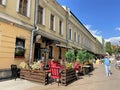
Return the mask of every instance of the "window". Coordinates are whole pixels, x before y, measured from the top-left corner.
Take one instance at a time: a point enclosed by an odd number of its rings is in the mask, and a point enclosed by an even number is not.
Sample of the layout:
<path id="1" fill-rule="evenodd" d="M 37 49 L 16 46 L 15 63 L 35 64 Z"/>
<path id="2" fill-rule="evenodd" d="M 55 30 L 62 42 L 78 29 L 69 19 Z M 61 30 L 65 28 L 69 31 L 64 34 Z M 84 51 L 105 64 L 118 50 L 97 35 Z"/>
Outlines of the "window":
<path id="1" fill-rule="evenodd" d="M 80 44 L 80 35 L 78 35 L 78 44 Z"/>
<path id="2" fill-rule="evenodd" d="M 72 30 L 70 28 L 69 33 L 69 40 L 72 40 Z"/>
<path id="3" fill-rule="evenodd" d="M 40 6 L 38 6 L 38 22 L 39 24 L 43 24 L 43 8 Z"/>
<path id="4" fill-rule="evenodd" d="M 55 17 L 52 13 L 50 16 L 50 29 L 55 31 Z"/>
<path id="5" fill-rule="evenodd" d="M 15 57 L 24 57 L 25 55 L 25 39 L 16 38 L 16 44 L 15 53 Z"/>
<path id="6" fill-rule="evenodd" d="M 19 13 L 24 15 L 27 16 L 27 4 L 28 4 L 27 0 L 20 0 L 19 9 Z"/>
<path id="7" fill-rule="evenodd" d="M 0 0 L 0 4 L 2 5 L 2 0 Z"/>
<path id="8" fill-rule="evenodd" d="M 53 57 L 53 47 L 51 46 L 49 46 L 49 59 L 52 59 Z"/>
<path id="9" fill-rule="evenodd" d="M 50 29 L 53 30 L 54 28 L 54 15 L 51 14 L 50 21 Z"/>
<path id="10" fill-rule="evenodd" d="M 0 0 L 0 5 L 6 5 L 6 0 Z"/>
<path id="11" fill-rule="evenodd" d="M 63 25 L 61 20 L 59 20 L 59 34 L 62 35 L 63 33 L 63 29 L 62 26 L 63 28 L 62 24 Z"/>
<path id="12" fill-rule="evenodd" d="M 74 42 L 78 41 L 76 39 L 77 36 L 75 31 L 74 34 Z"/>
<path id="13" fill-rule="evenodd" d="M 62 54 L 62 50 L 60 46 L 59 48 L 59 59 L 62 59 L 62 55 L 61 57 Z"/>
<path id="14" fill-rule="evenodd" d="M 18 12 L 23 15 L 29 17 L 30 17 L 30 4 L 31 0 L 18 0 L 17 5 L 17 12 Z"/>

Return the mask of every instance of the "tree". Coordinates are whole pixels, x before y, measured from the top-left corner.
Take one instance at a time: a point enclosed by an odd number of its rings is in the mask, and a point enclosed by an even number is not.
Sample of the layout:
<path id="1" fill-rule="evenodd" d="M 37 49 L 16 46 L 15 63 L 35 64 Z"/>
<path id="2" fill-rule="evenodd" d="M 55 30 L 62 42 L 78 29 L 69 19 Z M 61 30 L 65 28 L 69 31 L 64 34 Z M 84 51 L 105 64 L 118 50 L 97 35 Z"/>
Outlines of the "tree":
<path id="1" fill-rule="evenodd" d="M 112 51 L 111 42 L 106 42 L 105 46 L 106 50 L 106 52 L 110 53 L 108 54 L 111 55 L 112 55 Z"/>
<path id="2" fill-rule="evenodd" d="M 67 53 L 66 51 L 65 57 L 66 55 L 66 60 L 69 62 L 74 62 L 75 60 L 75 55 L 73 51 L 68 51 Z"/>

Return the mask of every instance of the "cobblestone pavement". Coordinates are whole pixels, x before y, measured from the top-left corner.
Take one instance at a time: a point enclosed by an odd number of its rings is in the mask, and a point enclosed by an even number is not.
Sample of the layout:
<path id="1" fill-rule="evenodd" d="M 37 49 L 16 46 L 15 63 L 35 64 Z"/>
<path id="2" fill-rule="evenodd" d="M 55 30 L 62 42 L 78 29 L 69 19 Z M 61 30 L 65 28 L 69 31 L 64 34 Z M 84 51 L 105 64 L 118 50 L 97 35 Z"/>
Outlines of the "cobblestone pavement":
<path id="1" fill-rule="evenodd" d="M 105 75 L 104 65 L 102 64 L 96 64 L 94 65 L 95 69 L 95 70 L 88 75 L 82 76 L 81 79 L 78 80 L 72 83 L 67 86 L 61 86 L 63 85 L 58 86 L 57 83 L 53 83 L 51 86 L 51 84 L 47 85 L 43 85 L 39 83 L 29 81 L 21 79 L 13 80 L 4 81 L 0 82 L 0 89 L 3 90 L 120 90 L 120 71 L 116 69 L 115 70 L 114 64 L 111 65 L 111 69 L 113 74 L 111 76 L 107 77 Z"/>

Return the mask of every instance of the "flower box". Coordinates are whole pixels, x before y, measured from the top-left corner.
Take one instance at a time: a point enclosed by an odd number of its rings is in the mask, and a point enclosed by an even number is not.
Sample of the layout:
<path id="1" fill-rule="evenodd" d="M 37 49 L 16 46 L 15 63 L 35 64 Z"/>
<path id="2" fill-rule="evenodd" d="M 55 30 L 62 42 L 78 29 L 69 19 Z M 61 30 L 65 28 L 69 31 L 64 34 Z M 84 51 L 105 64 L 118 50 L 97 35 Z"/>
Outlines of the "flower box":
<path id="1" fill-rule="evenodd" d="M 40 70 L 35 70 L 25 69 L 21 69 L 20 74 L 20 78 L 29 80 L 34 81 L 45 84 L 45 85 L 48 84 L 48 76 L 46 71 Z"/>
<path id="2" fill-rule="evenodd" d="M 69 68 L 71 69 L 64 69 L 61 74 L 61 84 L 66 86 L 67 85 L 71 83 L 76 80 L 77 80 L 76 73 L 75 69 L 73 68 Z"/>

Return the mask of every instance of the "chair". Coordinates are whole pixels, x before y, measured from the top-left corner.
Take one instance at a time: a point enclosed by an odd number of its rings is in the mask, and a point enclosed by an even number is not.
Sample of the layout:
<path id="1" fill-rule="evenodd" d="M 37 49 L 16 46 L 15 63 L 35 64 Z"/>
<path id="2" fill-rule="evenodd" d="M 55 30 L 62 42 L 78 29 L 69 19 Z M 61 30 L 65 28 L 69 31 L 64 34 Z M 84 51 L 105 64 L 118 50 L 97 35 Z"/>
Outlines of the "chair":
<path id="1" fill-rule="evenodd" d="M 18 70 L 17 65 L 13 64 L 12 63 L 11 68 L 12 76 L 10 76 L 16 80 L 17 76 L 18 78 L 19 72 L 19 68 Z"/>
<path id="2" fill-rule="evenodd" d="M 57 80 L 58 78 L 58 87 L 59 85 L 61 76 L 60 73 L 60 67 L 58 66 L 53 66 L 55 67 L 51 67 L 51 77 L 53 80 Z"/>

